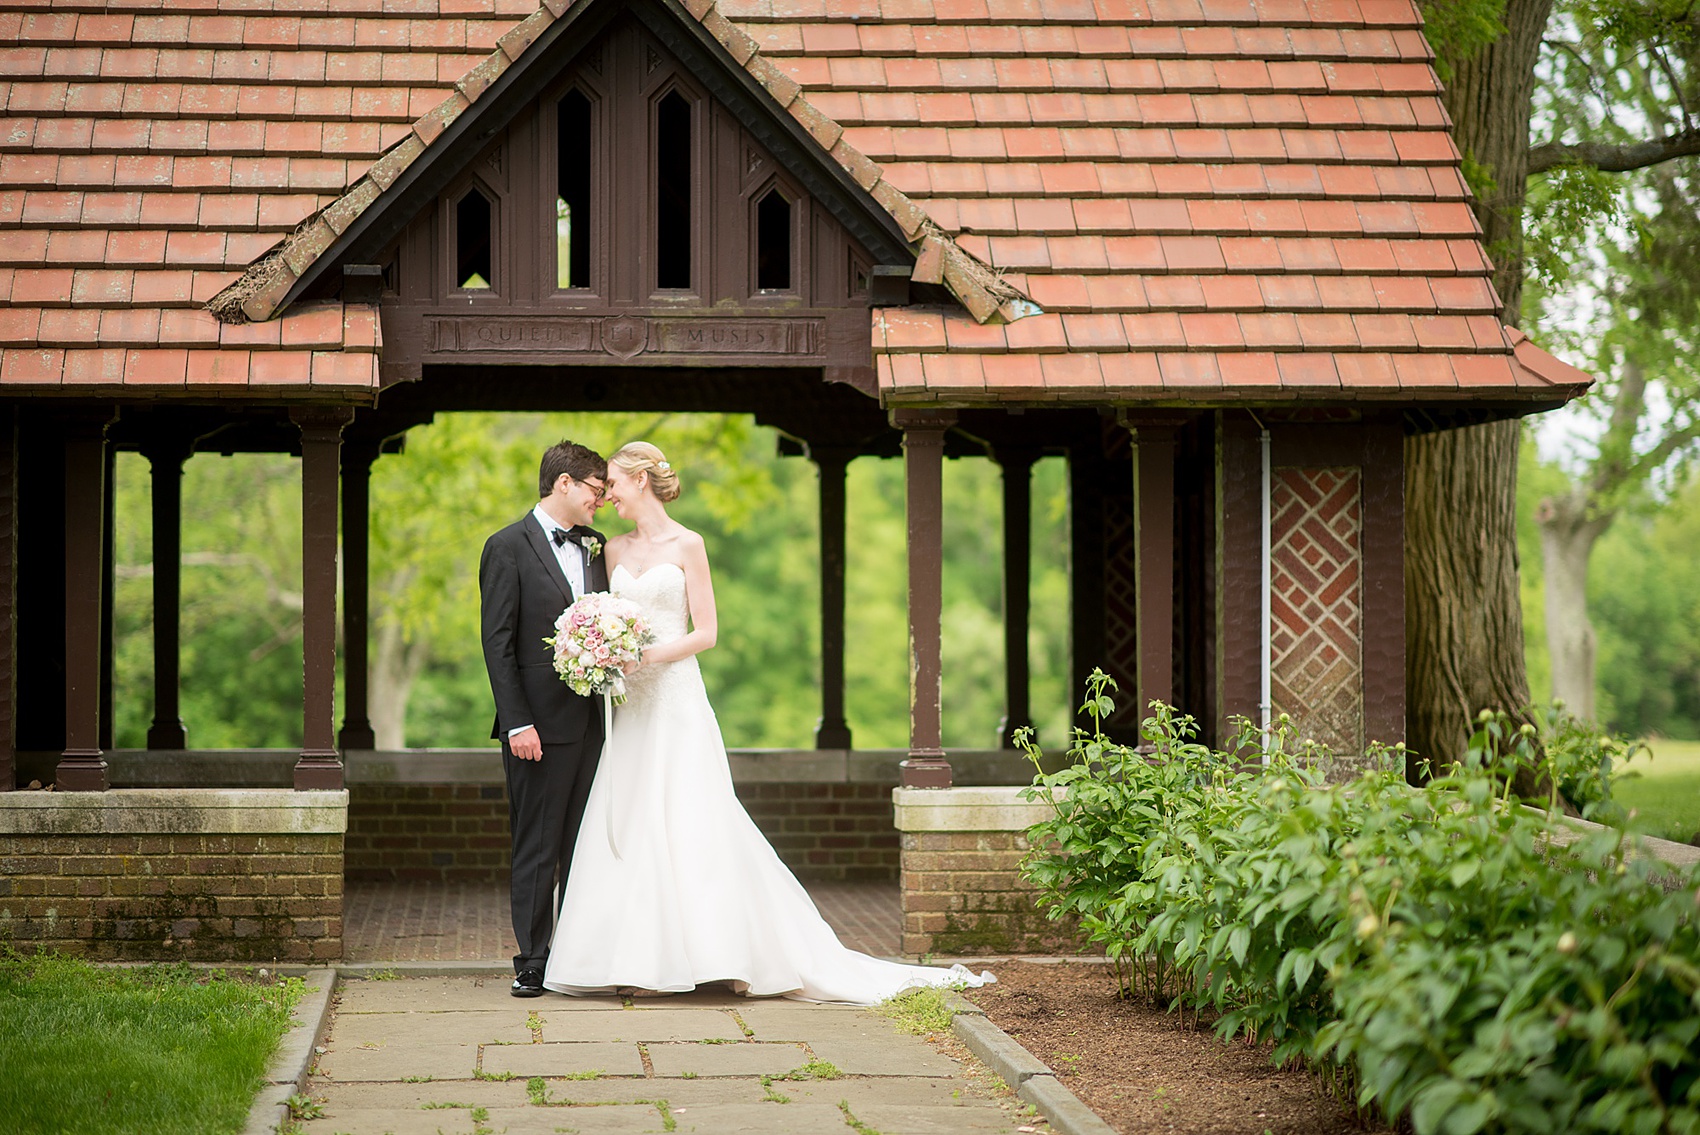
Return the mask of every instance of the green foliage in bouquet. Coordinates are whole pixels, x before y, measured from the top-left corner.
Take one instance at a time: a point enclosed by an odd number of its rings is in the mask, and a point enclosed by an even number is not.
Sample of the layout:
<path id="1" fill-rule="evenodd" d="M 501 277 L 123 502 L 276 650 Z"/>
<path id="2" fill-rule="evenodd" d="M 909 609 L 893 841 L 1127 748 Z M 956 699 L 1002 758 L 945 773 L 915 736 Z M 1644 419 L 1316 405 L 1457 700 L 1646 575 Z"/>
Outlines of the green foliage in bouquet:
<path id="1" fill-rule="evenodd" d="M 1148 755 L 1113 744 L 1098 729 L 1076 733 L 1070 768 L 1037 777 L 1029 796 L 1052 803 L 1056 815 L 1033 828 L 1028 871 L 1052 917 L 1072 916 L 1115 962 L 1125 996 L 1168 997 L 1175 1008 L 1212 1014 L 1218 1034 L 1269 1042 L 1274 1060 L 1304 1059 L 1359 1105 L 1420 1132 L 1700 1132 L 1700 938 L 1695 877 L 1646 859 L 1623 831 L 1609 828 L 1575 837 L 1558 808 L 1557 791 L 1600 794 L 1584 807 L 1606 815 L 1615 742 L 1587 738 L 1573 721 L 1518 727 L 1506 715 L 1483 714 L 1466 761 L 1414 789 L 1396 772 L 1372 769 L 1347 784 L 1327 784 L 1307 767 L 1315 756 L 1278 725 L 1266 746 L 1245 722 L 1227 754 L 1200 747 L 1192 720 L 1155 705 L 1142 730 Z M 1531 764 L 1553 791 L 1543 812 L 1509 796 L 1515 772 Z M 1094 675 L 1085 709 L 1097 721 L 1111 711 L 1109 678 Z"/>

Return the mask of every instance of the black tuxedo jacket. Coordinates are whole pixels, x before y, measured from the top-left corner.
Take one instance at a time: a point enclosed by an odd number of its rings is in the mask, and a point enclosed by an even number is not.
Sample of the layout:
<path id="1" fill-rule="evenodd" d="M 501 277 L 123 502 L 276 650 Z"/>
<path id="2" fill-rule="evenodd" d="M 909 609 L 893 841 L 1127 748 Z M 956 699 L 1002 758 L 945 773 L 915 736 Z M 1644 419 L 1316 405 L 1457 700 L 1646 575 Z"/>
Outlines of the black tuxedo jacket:
<path id="1" fill-rule="evenodd" d="M 503 738 L 509 729 L 534 724 L 543 744 L 573 743 L 584 736 L 596 707 L 592 699 L 575 694 L 552 668 L 552 650 L 542 640 L 553 636 L 555 620 L 576 598 L 534 513 L 490 536 L 482 552 L 479 572 L 483 650 L 497 710 L 492 738 Z M 599 553 L 587 565 L 585 579 L 589 591 L 609 590 L 605 557 Z"/>

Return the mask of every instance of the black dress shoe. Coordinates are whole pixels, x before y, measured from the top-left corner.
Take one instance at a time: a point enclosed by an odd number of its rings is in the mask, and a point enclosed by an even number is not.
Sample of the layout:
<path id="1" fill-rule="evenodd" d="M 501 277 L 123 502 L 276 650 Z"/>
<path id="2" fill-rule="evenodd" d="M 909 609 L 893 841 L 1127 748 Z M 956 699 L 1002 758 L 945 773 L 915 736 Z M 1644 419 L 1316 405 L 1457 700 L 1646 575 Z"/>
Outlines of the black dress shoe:
<path id="1" fill-rule="evenodd" d="M 543 987 L 543 973 L 540 969 L 532 968 L 520 970 L 514 979 L 511 988 L 512 997 L 537 997 L 542 995 L 545 991 Z"/>

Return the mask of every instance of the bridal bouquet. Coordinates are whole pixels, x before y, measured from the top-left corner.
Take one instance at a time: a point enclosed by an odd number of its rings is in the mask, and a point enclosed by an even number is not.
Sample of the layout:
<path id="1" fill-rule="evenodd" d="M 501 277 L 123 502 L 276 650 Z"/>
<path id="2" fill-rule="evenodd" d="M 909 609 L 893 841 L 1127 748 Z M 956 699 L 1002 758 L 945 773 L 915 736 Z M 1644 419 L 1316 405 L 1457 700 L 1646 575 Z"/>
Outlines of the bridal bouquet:
<path id="1" fill-rule="evenodd" d="M 542 640 L 554 649 L 553 668 L 575 693 L 585 696 L 611 694 L 615 704 L 623 703 L 625 696 L 623 664 L 640 660 L 642 648 L 654 641 L 654 634 L 638 604 L 609 593 L 589 593 L 575 601 L 555 621 L 555 636 Z"/>

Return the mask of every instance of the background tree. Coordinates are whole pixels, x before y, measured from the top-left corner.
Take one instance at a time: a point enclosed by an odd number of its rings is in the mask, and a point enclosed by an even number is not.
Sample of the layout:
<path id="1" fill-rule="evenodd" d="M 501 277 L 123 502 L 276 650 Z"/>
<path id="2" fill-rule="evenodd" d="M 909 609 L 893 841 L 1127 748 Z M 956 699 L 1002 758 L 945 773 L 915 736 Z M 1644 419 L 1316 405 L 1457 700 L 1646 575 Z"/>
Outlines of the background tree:
<path id="1" fill-rule="evenodd" d="M 1551 82 L 1543 85 L 1536 107 L 1555 135 L 1589 139 L 1543 144 L 1530 157 L 1540 179 L 1531 187 L 1530 218 L 1537 238 L 1532 247 L 1528 314 L 1591 363 L 1598 385 L 1575 407 L 1583 422 L 1569 437 L 1566 483 L 1545 495 L 1537 508 L 1545 586 L 1545 622 L 1553 694 L 1583 718 L 1596 719 L 1596 635 L 1589 616 L 1589 564 L 1598 542 L 1627 506 L 1652 502 L 1680 482 L 1681 466 L 1700 437 L 1700 385 L 1693 368 L 1695 333 L 1700 329 L 1700 202 L 1694 186 L 1696 133 L 1693 115 L 1696 32 L 1692 12 L 1662 4 L 1605 6 L 1593 1 L 1561 12 L 1549 34 Z"/>
<path id="2" fill-rule="evenodd" d="M 1422 5 L 1445 89 L 1444 100 L 1473 190 L 1507 324 L 1521 324 L 1530 178 L 1544 175 L 1568 203 L 1599 187 L 1589 174 L 1643 169 L 1700 150 L 1700 140 L 1683 101 L 1674 130 L 1668 118 L 1647 119 L 1610 86 L 1589 87 L 1591 67 L 1570 67 L 1563 60 L 1575 45 L 1561 34 L 1577 28 L 1602 28 L 1618 56 L 1648 59 L 1647 68 L 1674 73 L 1669 89 L 1685 89 L 1686 46 L 1692 43 L 1692 14 L 1667 0 L 1568 0 L 1555 12 L 1553 0 L 1437 0 Z M 1504 422 L 1408 439 L 1406 452 L 1407 518 L 1408 739 L 1415 750 L 1440 762 L 1459 758 L 1475 712 L 1486 705 L 1516 709 L 1529 701 L 1519 594 L 1515 502 L 1519 424 Z M 1536 119 L 1536 91 L 1558 90 Z M 1560 222 L 1574 210 L 1561 206 L 1548 213 Z"/>

